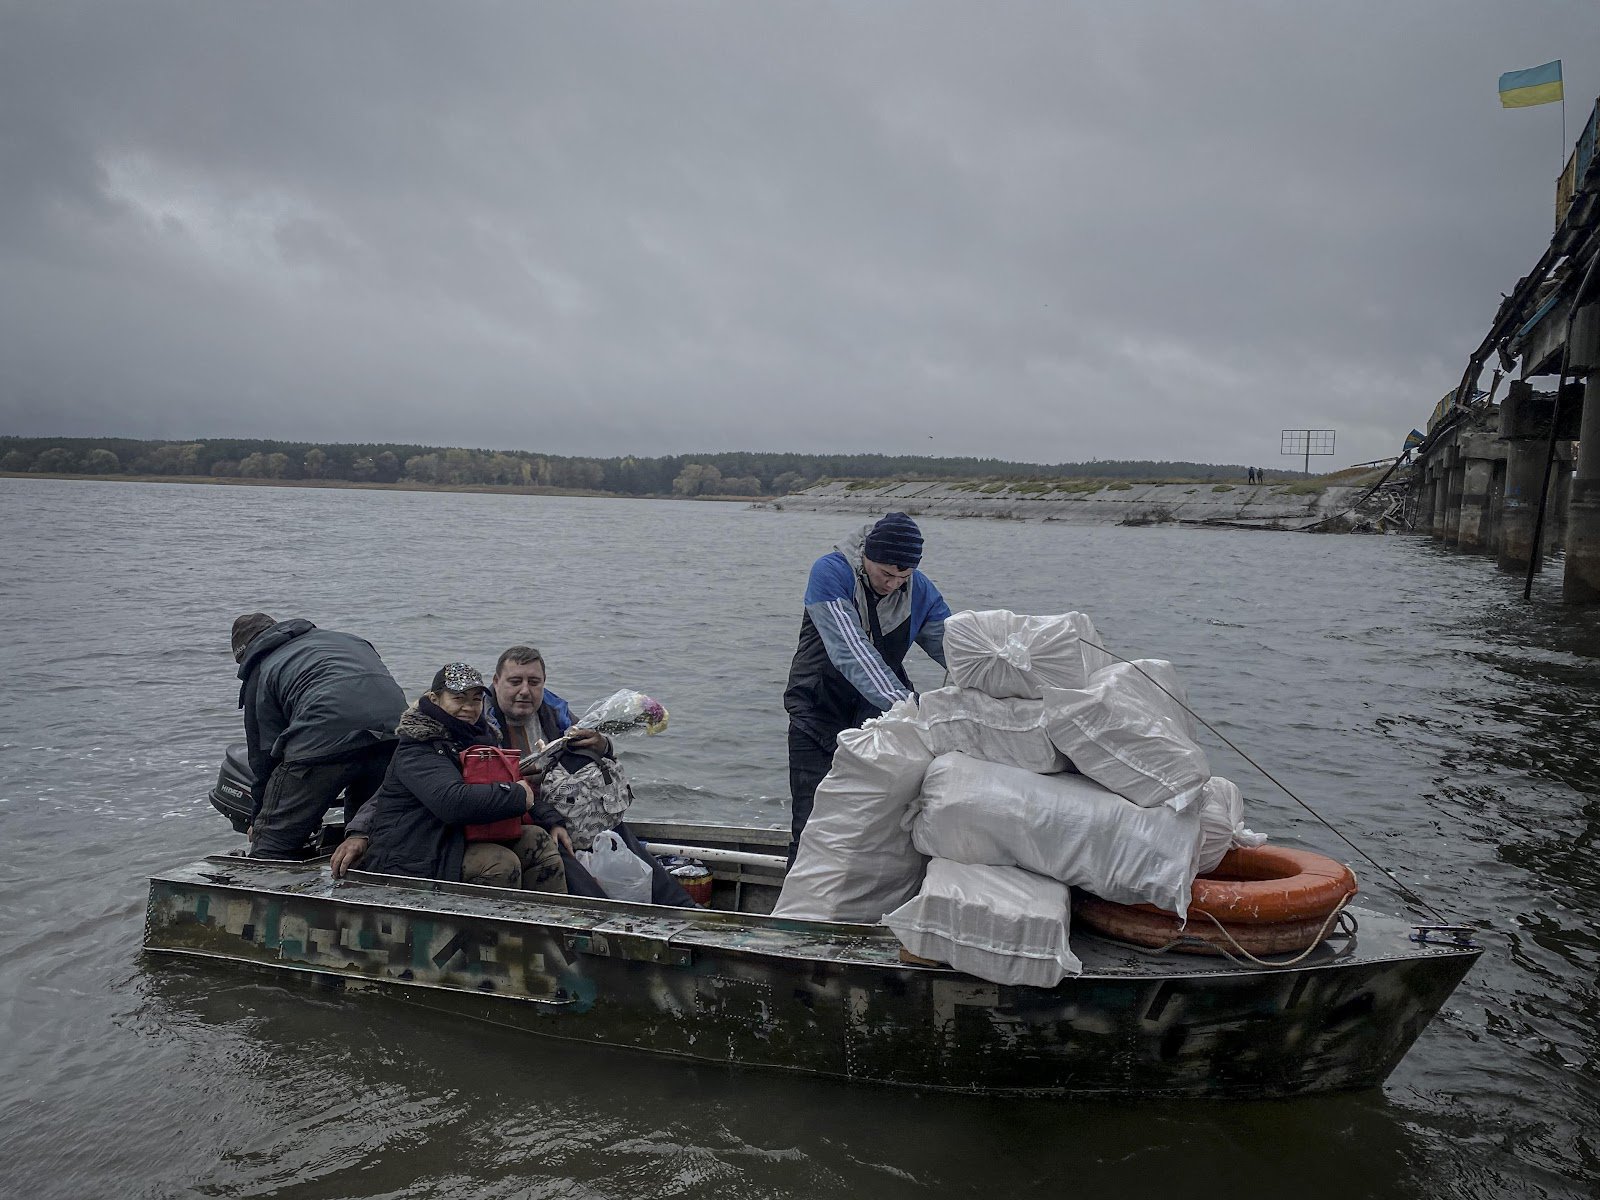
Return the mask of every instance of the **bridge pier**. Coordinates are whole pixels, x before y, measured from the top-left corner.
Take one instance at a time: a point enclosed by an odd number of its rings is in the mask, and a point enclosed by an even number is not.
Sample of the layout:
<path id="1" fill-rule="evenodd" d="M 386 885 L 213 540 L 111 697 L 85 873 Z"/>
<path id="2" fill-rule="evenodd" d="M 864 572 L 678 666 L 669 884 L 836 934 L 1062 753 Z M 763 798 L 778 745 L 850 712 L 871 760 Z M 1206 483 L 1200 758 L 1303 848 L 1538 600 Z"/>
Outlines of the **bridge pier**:
<path id="1" fill-rule="evenodd" d="M 1438 473 L 1434 469 L 1434 465 L 1430 460 L 1422 470 L 1422 482 L 1418 489 L 1418 512 L 1416 512 L 1416 532 L 1430 534 L 1434 533 L 1434 523 L 1438 516 Z"/>
<path id="2" fill-rule="evenodd" d="M 1491 555 L 1507 570 L 1526 571 L 1530 558 L 1554 407 L 1552 396 L 1534 392 L 1526 381 L 1517 381 L 1499 408 L 1487 408 L 1481 415 L 1448 431 L 1414 467 L 1415 509 L 1412 527 L 1467 552 Z M 1552 472 L 1542 546 L 1559 546 L 1566 506 L 1565 472 L 1558 467 Z M 1577 434 L 1578 397 L 1567 402 L 1560 435 L 1569 439 Z M 1570 459 L 1570 441 L 1557 441 L 1558 460 Z M 1600 483 L 1597 479 L 1596 506 L 1600 512 Z"/>
<path id="3" fill-rule="evenodd" d="M 1571 495 L 1567 519 L 1566 559 L 1563 582 L 1563 600 L 1573 604 L 1600 604 L 1600 374 L 1590 374 L 1585 387 L 1575 475 L 1571 481 Z"/>
<path id="4" fill-rule="evenodd" d="M 1544 466 L 1539 444 L 1532 440 L 1519 440 L 1508 445 L 1506 482 L 1498 560 L 1500 567 L 1513 571 L 1526 571 L 1530 560 L 1534 558 L 1533 537 Z"/>
<path id="5" fill-rule="evenodd" d="M 1445 459 L 1442 454 L 1436 463 L 1434 475 L 1434 488 L 1433 517 L 1430 533 L 1436 540 L 1445 538 L 1449 475 Z"/>
<path id="6" fill-rule="evenodd" d="M 1431 463 L 1418 463 L 1417 469 L 1421 471 L 1421 478 L 1417 485 L 1416 498 L 1417 508 L 1414 515 L 1413 526 L 1414 531 L 1431 533 L 1433 525 L 1435 504 L 1435 485 Z"/>
<path id="7" fill-rule="evenodd" d="M 1565 546 L 1570 509 L 1574 458 L 1573 444 L 1569 441 L 1557 441 L 1549 489 L 1543 546 L 1545 554 L 1551 554 Z"/>
<path id="8" fill-rule="evenodd" d="M 1501 545 L 1506 472 L 1505 448 L 1501 445 L 1499 457 L 1491 464 L 1493 471 L 1486 529 L 1481 548 L 1483 553 L 1497 557 Z"/>
<path id="9" fill-rule="evenodd" d="M 1459 543 L 1465 476 L 1465 466 L 1458 447 L 1453 447 L 1449 455 L 1449 467 L 1447 483 L 1447 510 L 1445 524 L 1444 539 L 1447 544 L 1455 545 Z"/>
<path id="10" fill-rule="evenodd" d="M 1524 380 L 1512 385 L 1500 408 L 1500 434 L 1507 450 L 1505 483 L 1498 554 L 1498 566 L 1509 571 L 1526 572 L 1530 562 L 1539 559 L 1533 540 L 1544 476 L 1546 454 L 1554 400 L 1537 394 Z"/>
<path id="11" fill-rule="evenodd" d="M 1460 549 L 1473 552 L 1483 552 L 1486 548 L 1487 534 L 1491 519 L 1490 499 L 1494 475 L 1494 462 L 1486 458 L 1472 457 L 1465 459 L 1462 465 L 1462 488 L 1457 543 Z"/>

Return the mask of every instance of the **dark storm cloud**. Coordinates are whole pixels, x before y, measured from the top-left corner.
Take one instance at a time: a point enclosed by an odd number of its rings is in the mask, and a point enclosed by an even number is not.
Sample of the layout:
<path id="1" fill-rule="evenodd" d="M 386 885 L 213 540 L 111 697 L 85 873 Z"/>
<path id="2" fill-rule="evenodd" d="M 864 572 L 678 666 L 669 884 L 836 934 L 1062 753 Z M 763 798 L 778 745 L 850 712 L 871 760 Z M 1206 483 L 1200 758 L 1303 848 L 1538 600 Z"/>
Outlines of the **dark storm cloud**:
<path id="1" fill-rule="evenodd" d="M 1555 107 L 1503 113 L 1493 94 L 1498 72 L 1564 57 L 1573 137 L 1600 79 L 1593 12 L 1579 4 L 1104 4 L 645 5 L 139 4 L 13 6 L 0 17 L 0 428 L 3 432 L 411 440 L 602 454 L 740 448 L 994 454 L 1036 460 L 1134 456 L 1273 462 L 1280 425 L 1334 425 L 1344 461 L 1387 454 L 1454 381 L 1499 301 L 1547 240 L 1561 135 Z"/>

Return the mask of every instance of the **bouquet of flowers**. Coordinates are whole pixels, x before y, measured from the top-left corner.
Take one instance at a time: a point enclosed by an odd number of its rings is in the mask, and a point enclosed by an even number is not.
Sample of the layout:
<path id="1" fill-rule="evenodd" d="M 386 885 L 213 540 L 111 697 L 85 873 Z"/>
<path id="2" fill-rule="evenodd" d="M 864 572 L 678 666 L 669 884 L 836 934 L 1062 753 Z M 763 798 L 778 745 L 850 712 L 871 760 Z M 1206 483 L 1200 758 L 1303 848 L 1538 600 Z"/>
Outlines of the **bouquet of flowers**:
<path id="1" fill-rule="evenodd" d="M 567 750 L 572 732 L 581 729 L 593 730 L 608 736 L 642 730 L 651 737 L 668 727 L 668 712 L 662 704 L 641 692 L 623 689 L 594 705 L 575 721 L 568 734 L 547 743 L 539 742 L 535 750 L 521 758 L 520 763 L 523 776 L 532 778 L 550 769 L 551 765 Z"/>
<path id="2" fill-rule="evenodd" d="M 623 689 L 592 706 L 574 723 L 578 727 L 594 730 L 608 736 L 642 729 L 651 737 L 666 729 L 668 722 L 668 712 L 659 702 L 641 692 Z"/>

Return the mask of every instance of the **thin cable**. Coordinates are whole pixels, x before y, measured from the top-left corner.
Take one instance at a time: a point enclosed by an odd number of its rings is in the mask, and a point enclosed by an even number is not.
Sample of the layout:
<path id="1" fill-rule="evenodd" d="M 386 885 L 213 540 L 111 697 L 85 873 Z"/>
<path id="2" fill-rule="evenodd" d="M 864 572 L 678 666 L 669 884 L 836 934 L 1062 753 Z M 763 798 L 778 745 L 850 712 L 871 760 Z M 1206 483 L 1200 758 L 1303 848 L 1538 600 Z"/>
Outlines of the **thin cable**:
<path id="1" fill-rule="evenodd" d="M 1271 782 L 1388 879 L 1406 898 L 1432 915 L 1442 924 L 1451 924 L 1447 918 L 1401 881 L 1389 870 L 1324 818 L 1269 771 L 1197 713 L 1183 700 L 1173 694 L 1134 662 L 1123 657 L 1087 639 L 1080 639 L 1084 643 L 1135 669 Z"/>

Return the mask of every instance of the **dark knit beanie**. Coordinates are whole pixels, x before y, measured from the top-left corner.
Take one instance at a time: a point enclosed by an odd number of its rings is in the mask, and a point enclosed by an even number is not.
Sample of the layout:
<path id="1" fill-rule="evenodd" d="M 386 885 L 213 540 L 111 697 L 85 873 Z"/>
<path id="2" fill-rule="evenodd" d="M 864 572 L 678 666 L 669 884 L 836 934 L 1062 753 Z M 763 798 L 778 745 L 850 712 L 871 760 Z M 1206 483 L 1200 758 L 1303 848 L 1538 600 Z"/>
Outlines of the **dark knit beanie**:
<path id="1" fill-rule="evenodd" d="M 873 561 L 893 567 L 914 568 L 921 562 L 924 540 L 916 523 L 904 512 L 891 512 L 879 520 L 867 534 L 863 547 L 864 555 Z"/>
<path id="2" fill-rule="evenodd" d="M 239 616 L 234 620 L 231 631 L 231 649 L 236 662 L 242 661 L 249 643 L 276 623 L 275 619 L 267 614 L 258 612 Z"/>

